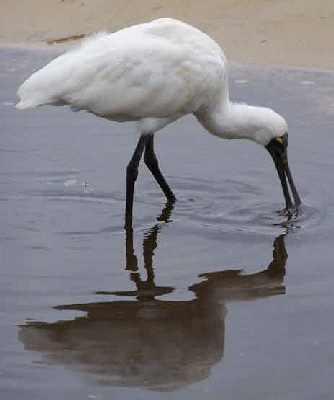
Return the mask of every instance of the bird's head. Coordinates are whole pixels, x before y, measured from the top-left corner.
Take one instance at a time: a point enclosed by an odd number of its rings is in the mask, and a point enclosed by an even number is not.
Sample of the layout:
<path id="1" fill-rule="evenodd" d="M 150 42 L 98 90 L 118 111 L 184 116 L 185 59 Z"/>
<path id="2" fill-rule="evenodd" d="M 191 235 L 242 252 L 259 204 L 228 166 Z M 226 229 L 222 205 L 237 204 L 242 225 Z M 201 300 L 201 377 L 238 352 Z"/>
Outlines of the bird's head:
<path id="1" fill-rule="evenodd" d="M 281 182 L 287 210 L 291 210 L 293 207 L 297 209 L 300 205 L 301 201 L 293 180 L 289 166 L 287 149 L 288 147 L 288 126 L 286 120 L 280 115 L 271 109 L 270 108 L 256 107 L 249 107 L 249 119 L 248 126 L 250 130 L 249 138 L 266 148 L 273 160 L 279 177 Z M 293 204 L 290 195 L 288 183 L 294 200 L 294 205 Z"/>
<path id="2" fill-rule="evenodd" d="M 199 115 L 199 120 L 210 132 L 219 137 L 227 139 L 248 139 L 264 147 L 270 154 L 273 159 L 276 168 L 280 179 L 286 203 L 287 210 L 296 209 L 300 206 L 301 202 L 299 195 L 294 184 L 292 176 L 289 168 L 287 151 L 288 143 L 288 126 L 286 120 L 280 115 L 271 109 L 263 107 L 252 106 L 240 103 L 230 103 L 227 105 L 219 106 L 218 111 L 210 114 Z M 291 199 L 288 184 L 290 185 L 290 189 L 294 200 L 294 205 Z"/>
<path id="3" fill-rule="evenodd" d="M 288 126 L 286 120 L 282 116 L 271 109 L 270 108 L 260 107 L 247 106 L 248 121 L 249 133 L 249 138 L 253 140 L 260 145 L 267 146 L 270 142 L 272 140 L 279 137 L 283 137 L 286 132 L 288 132 Z"/>

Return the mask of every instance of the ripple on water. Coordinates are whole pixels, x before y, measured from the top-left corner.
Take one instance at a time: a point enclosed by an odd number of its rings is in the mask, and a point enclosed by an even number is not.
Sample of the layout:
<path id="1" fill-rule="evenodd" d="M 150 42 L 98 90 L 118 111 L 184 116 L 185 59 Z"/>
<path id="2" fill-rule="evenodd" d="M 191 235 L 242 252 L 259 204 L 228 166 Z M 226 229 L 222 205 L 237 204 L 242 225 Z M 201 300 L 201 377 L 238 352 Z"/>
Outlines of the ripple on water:
<path id="1" fill-rule="evenodd" d="M 278 211 L 282 208 L 283 199 L 279 202 L 272 202 L 261 189 L 258 184 L 229 179 L 221 182 L 214 182 L 206 180 L 183 178 L 174 178 L 172 184 L 176 191 L 178 200 L 173 217 L 179 221 L 210 230 L 218 230 L 222 232 L 237 232 L 267 234 L 285 233 L 295 229 L 312 230 L 317 229 L 320 223 L 325 216 L 325 210 L 321 211 L 308 203 L 304 203 L 299 213 L 289 218 Z"/>
<path id="2" fill-rule="evenodd" d="M 307 198 L 299 213 L 290 218 L 279 212 L 283 202 L 283 198 L 273 202 L 262 189 L 259 184 L 237 180 L 228 179 L 217 182 L 203 179 L 183 177 L 169 177 L 170 184 L 175 190 L 178 199 L 173 212 L 172 219 L 192 229 L 200 228 L 201 232 L 205 231 L 233 232 L 270 235 L 284 233 L 293 230 L 303 229 L 303 232 L 315 231 L 326 216 L 326 207 L 313 207 Z M 124 193 L 117 193 L 98 191 L 94 186 L 81 184 L 72 172 L 61 176 L 49 176 L 48 187 L 33 192 L 34 195 L 45 197 L 52 201 L 64 201 L 86 203 L 120 203 L 123 210 Z M 140 229 L 150 223 L 154 216 L 146 212 L 150 205 L 153 213 L 156 205 L 161 203 L 161 192 L 154 186 L 150 185 L 137 193 L 135 205 L 136 227 Z M 106 229 L 113 231 L 112 226 Z M 118 232 L 120 227 L 116 227 Z"/>

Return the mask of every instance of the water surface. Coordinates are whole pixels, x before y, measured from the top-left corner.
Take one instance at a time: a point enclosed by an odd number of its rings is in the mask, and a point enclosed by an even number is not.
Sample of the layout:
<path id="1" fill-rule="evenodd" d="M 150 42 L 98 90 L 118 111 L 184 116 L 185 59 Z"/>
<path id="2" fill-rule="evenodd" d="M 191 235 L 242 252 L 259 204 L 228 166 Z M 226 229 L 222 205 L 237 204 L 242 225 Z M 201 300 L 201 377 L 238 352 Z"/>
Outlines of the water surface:
<path id="1" fill-rule="evenodd" d="M 258 68 L 234 65 L 232 69 L 231 91 L 235 100 L 273 107 L 289 120 L 289 155 L 292 172 L 304 202 L 302 214 L 290 222 L 278 212 L 283 206 L 283 195 L 272 162 L 264 150 L 252 143 L 223 141 L 205 133 L 193 117 L 184 118 L 155 135 L 162 170 L 178 198 L 174 208 L 165 207 L 164 199 L 148 171 L 142 166 L 136 189 L 134 231 L 125 232 L 123 228 L 125 167 L 136 144 L 137 134 L 134 125 L 111 123 L 84 113 L 73 113 L 64 108 L 19 112 L 14 109 L 16 87 L 22 80 L 51 57 L 51 52 L 2 50 L 0 61 L 0 222 L 1 269 L 0 290 L 0 392 L 3 399 L 115 398 L 158 399 L 222 399 L 333 399 L 332 374 L 334 363 L 333 338 L 334 277 L 331 249 L 334 235 L 333 168 L 334 74 L 329 72 Z"/>

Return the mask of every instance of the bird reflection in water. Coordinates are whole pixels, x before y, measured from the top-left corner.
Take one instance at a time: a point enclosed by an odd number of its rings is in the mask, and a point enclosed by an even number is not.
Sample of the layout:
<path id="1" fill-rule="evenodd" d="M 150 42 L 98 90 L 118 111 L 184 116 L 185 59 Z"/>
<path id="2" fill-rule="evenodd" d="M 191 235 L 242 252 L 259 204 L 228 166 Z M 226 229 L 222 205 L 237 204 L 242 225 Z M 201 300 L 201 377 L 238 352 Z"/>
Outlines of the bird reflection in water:
<path id="1" fill-rule="evenodd" d="M 273 259 L 267 268 L 257 273 L 243 274 L 241 270 L 229 270 L 200 274 L 201 281 L 188 287 L 194 294 L 194 299 L 182 301 L 166 301 L 157 298 L 173 291 L 172 287 L 156 285 L 153 264 L 154 252 L 158 243 L 158 234 L 163 225 L 161 221 L 168 222 L 172 211 L 172 205 L 167 204 L 159 218 L 160 222 L 145 232 L 143 244 L 144 265 L 147 279 L 142 279 L 138 271 L 138 262 L 134 250 L 132 229 L 126 230 L 126 267 L 136 287 L 135 291 L 97 292 L 98 294 L 128 297 L 132 298 L 98 303 L 62 305 L 54 308 L 61 310 L 73 310 L 84 311 L 86 315 L 67 321 L 58 321 L 54 323 L 30 322 L 20 328 L 19 337 L 26 349 L 43 353 L 49 363 L 60 363 L 90 374 L 99 382 L 118 386 L 139 387 L 157 391 L 174 390 L 209 377 L 211 367 L 222 359 L 224 352 L 226 302 L 236 300 L 248 300 L 286 293 L 283 284 L 287 254 L 284 242 L 284 234 L 274 240 Z"/>

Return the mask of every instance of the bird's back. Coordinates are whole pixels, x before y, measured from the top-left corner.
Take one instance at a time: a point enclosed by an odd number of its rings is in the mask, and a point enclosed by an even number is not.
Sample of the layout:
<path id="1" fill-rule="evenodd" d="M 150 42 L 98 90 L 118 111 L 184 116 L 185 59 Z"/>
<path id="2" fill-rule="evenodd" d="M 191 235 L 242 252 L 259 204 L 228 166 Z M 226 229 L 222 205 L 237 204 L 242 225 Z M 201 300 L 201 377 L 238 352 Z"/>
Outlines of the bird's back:
<path id="1" fill-rule="evenodd" d="M 18 94 L 20 98 L 17 108 L 30 108 L 46 104 L 61 105 L 68 104 L 77 109 L 83 109 L 114 120 L 127 120 L 151 117 L 156 118 L 170 117 L 172 115 L 194 112 L 202 106 L 216 101 L 226 81 L 225 59 L 222 51 L 218 45 L 204 33 L 189 25 L 172 19 L 160 19 L 149 23 L 132 26 L 111 34 L 101 33 L 86 39 L 81 45 L 58 57 L 27 79 L 19 89 Z"/>

